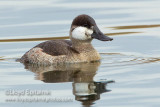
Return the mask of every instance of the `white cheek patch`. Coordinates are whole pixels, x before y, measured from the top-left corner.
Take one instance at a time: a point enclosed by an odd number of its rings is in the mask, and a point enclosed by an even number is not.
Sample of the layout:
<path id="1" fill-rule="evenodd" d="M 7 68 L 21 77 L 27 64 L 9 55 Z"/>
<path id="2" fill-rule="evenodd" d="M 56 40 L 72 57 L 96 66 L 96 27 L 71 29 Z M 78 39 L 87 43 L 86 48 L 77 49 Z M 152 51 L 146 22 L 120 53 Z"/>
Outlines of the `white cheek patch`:
<path id="1" fill-rule="evenodd" d="M 72 37 L 76 39 L 82 40 L 86 40 L 92 37 L 90 36 L 93 32 L 93 31 L 88 29 L 84 27 L 78 27 L 76 28 L 72 31 Z M 87 34 L 87 35 L 86 36 L 86 34 Z"/>
<path id="2" fill-rule="evenodd" d="M 91 35 L 93 32 L 93 30 L 89 29 L 86 30 L 87 35 L 91 36 Z"/>

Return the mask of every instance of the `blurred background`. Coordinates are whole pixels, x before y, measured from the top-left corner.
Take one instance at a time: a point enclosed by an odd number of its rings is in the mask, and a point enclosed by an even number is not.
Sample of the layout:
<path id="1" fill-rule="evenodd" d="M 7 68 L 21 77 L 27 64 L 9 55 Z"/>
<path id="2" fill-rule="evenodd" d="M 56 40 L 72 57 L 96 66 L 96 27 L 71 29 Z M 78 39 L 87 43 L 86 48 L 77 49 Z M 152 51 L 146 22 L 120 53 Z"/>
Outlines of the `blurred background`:
<path id="1" fill-rule="evenodd" d="M 55 106 L 66 107 L 71 105 L 77 107 L 82 106 L 105 107 L 107 106 L 112 107 L 159 107 L 160 103 L 160 83 L 158 82 L 160 79 L 160 48 L 160 4 L 160 0 L 91 0 L 16 0 L 0 0 L 0 79 L 0 104 L 4 107 L 13 106 L 17 107 L 26 104 L 30 106 Z M 60 67 L 61 73 L 57 72 L 49 73 L 50 70 L 54 71 L 56 69 L 27 66 L 15 61 L 16 59 L 21 57 L 24 53 L 34 46 L 46 40 L 45 37 L 58 37 L 69 36 L 69 30 L 73 19 L 80 14 L 87 14 L 94 18 L 101 31 L 110 36 L 113 36 L 114 40 L 111 42 L 105 42 L 94 40 L 92 43 L 99 53 L 101 54 L 102 58 L 101 64 L 77 66 L 79 65 L 74 65 L 65 69 L 65 67 Z M 53 96 L 51 97 L 70 98 L 74 100 L 71 102 L 52 102 L 48 103 L 44 102 L 37 103 L 37 102 L 32 103 L 6 102 L 6 100 L 11 96 L 6 96 L 5 91 L 10 90 L 23 90 L 27 89 L 36 90 L 49 90 L 53 91 Z M 77 83 L 83 83 L 82 86 L 86 86 L 91 85 L 93 90 L 87 91 L 90 94 L 84 95 L 80 95 L 77 87 Z M 77 67 L 82 73 L 76 74 L 70 71 L 77 71 Z M 112 80 L 116 82 L 108 85 L 108 80 Z M 38 38 L 42 38 L 42 40 L 38 42 Z M 86 78 L 88 77 L 92 77 L 88 80 Z M 58 79 L 51 80 L 56 77 Z M 78 81 L 80 77 L 82 81 Z M 43 72 L 47 72 L 50 74 L 47 74 Z M 88 71 L 90 73 L 83 73 Z M 87 68 L 87 71 L 83 70 Z M 65 73 L 61 71 L 66 71 Z"/>

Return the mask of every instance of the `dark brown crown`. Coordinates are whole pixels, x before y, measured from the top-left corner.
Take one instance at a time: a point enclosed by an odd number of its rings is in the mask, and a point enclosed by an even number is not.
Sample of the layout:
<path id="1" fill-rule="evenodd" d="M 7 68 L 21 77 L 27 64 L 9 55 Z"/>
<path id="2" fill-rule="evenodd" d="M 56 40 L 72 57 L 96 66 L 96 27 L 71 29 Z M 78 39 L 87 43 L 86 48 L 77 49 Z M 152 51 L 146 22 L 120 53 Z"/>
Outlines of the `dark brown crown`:
<path id="1" fill-rule="evenodd" d="M 72 25 L 73 26 L 81 26 L 89 28 L 92 26 L 96 25 L 95 20 L 91 17 L 87 15 L 83 14 L 78 16 L 73 20 Z"/>

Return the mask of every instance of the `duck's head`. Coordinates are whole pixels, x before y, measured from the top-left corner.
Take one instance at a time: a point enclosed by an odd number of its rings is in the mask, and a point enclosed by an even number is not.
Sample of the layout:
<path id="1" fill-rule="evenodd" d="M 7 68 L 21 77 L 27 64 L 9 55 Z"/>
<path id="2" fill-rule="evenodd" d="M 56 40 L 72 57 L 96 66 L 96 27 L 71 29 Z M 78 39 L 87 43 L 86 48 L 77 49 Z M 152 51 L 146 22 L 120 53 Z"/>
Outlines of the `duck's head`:
<path id="1" fill-rule="evenodd" d="M 80 15 L 75 18 L 72 23 L 70 31 L 70 36 L 71 40 L 87 41 L 90 41 L 95 38 L 96 39 L 103 41 L 112 41 L 113 39 L 103 34 L 99 29 L 96 24 L 95 20 L 91 17 L 87 15 L 83 14 L 84 15 Z"/>

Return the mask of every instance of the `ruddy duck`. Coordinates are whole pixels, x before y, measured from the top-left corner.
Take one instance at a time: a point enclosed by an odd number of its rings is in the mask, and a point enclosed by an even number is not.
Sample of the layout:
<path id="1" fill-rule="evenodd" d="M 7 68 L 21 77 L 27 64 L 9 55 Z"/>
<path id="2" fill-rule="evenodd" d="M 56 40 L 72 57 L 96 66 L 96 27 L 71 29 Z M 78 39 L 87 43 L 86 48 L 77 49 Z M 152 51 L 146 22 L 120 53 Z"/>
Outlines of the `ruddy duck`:
<path id="1" fill-rule="evenodd" d="M 95 39 L 93 38 L 103 41 L 109 41 L 114 40 L 111 38 L 106 36 L 100 31 L 95 22 L 93 18 L 87 15 L 83 14 L 78 16 L 73 20 L 70 30 L 70 40 L 52 40 L 41 43 L 31 49 L 27 52 L 20 58 L 20 62 L 25 63 L 29 63 L 46 65 L 50 64 L 67 63 L 87 62 L 99 61 L 100 60 L 100 56 L 99 54 L 94 48 L 91 43 L 92 39 Z"/>

